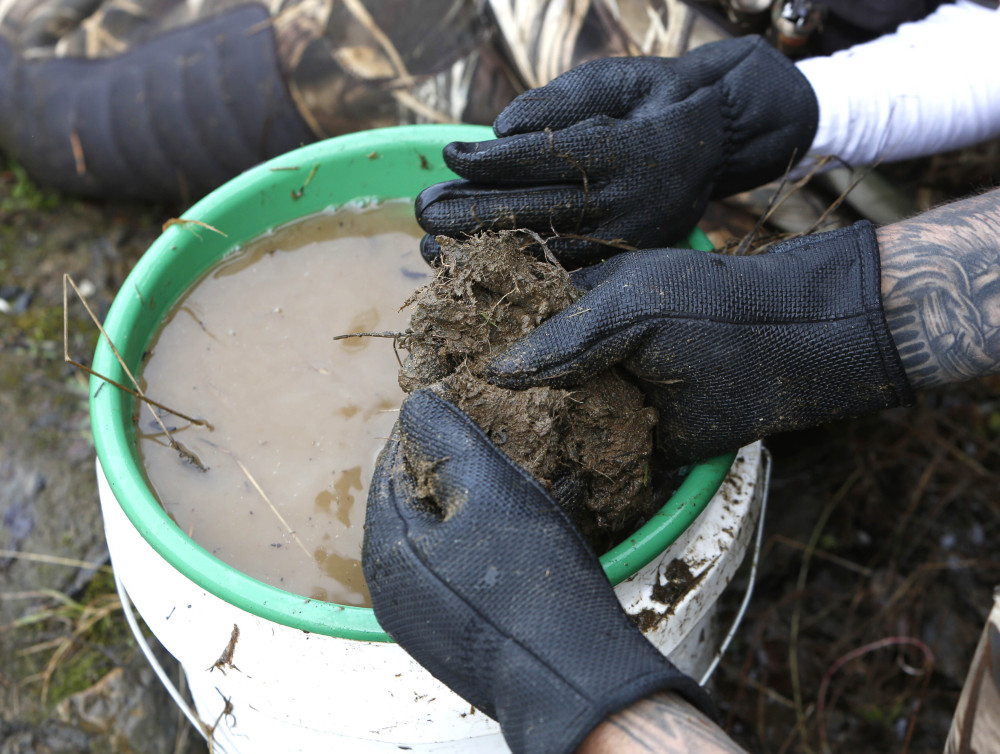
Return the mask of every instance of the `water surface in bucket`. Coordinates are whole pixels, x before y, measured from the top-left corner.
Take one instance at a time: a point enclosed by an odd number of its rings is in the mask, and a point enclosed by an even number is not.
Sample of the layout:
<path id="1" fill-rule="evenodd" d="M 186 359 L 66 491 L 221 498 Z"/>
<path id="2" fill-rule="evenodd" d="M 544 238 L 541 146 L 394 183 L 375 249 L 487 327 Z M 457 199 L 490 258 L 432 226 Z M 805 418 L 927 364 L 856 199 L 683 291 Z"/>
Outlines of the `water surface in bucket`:
<path id="1" fill-rule="evenodd" d="M 427 268 L 418 251 L 419 231 L 409 202 L 387 202 L 375 208 L 346 208 L 297 221 L 258 239 L 226 257 L 180 299 L 151 344 L 142 375 L 149 396 L 184 413 L 209 420 L 213 429 L 193 427 L 169 414 L 160 414 L 175 437 L 209 469 L 203 472 L 179 456 L 145 407 L 137 415 L 137 444 L 150 485 L 166 511 L 194 540 L 225 562 L 262 581 L 311 598 L 362 606 L 371 604 L 359 564 L 367 488 L 378 453 L 390 431 L 403 395 L 397 383 L 398 366 L 392 339 L 371 337 L 332 340 L 338 334 L 405 329 L 409 314 L 397 309 L 426 278 Z"/>

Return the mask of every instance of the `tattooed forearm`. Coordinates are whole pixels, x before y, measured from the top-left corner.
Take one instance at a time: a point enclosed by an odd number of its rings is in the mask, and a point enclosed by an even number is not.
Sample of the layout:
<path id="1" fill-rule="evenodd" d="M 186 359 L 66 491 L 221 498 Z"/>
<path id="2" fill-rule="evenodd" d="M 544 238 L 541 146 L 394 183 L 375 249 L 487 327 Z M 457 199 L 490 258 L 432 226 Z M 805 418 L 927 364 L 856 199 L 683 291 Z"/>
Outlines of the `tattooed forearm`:
<path id="1" fill-rule="evenodd" d="M 672 693 L 658 693 L 640 701 L 611 717 L 591 733 L 578 750 L 577 754 L 661 754 L 697 752 L 701 754 L 746 754 L 743 750 L 706 716 L 681 698 Z"/>
<path id="2" fill-rule="evenodd" d="M 883 303 L 889 327 L 912 386 L 917 389 L 933 387 L 1000 372 L 1000 189 L 944 206 L 878 230 L 881 254 Z"/>

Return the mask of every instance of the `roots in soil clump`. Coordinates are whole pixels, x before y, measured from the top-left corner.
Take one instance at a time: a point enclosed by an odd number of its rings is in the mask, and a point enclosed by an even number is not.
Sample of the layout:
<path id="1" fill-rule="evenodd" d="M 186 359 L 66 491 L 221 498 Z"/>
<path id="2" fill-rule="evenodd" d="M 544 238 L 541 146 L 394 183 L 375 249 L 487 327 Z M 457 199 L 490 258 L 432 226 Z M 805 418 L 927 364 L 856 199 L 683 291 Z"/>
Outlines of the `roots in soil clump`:
<path id="1" fill-rule="evenodd" d="M 441 237 L 442 254 L 435 278 L 406 302 L 415 306 L 407 333 L 399 341 L 407 353 L 400 374 L 400 385 L 407 392 L 428 386 L 466 412 L 502 451 L 538 480 L 567 512 L 597 552 L 604 551 L 657 507 L 650 481 L 656 409 L 645 406 L 641 391 L 616 370 L 604 371 L 571 390 L 546 387 L 511 390 L 492 385 L 482 377 L 486 364 L 508 346 L 580 297 L 567 272 L 556 264 L 538 260 L 524 250 L 535 241 L 525 233 L 509 231 L 479 235 L 463 243 Z"/>

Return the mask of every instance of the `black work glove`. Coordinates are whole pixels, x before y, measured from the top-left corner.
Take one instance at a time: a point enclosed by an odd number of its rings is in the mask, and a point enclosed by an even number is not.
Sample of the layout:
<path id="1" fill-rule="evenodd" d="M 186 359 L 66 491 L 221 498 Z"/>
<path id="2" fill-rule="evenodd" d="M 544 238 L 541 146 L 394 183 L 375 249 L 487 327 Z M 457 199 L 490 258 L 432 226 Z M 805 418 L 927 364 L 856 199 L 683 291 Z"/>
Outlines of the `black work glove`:
<path id="1" fill-rule="evenodd" d="M 790 61 L 757 37 L 744 37 L 705 45 L 679 58 L 608 58 L 582 64 L 540 88 L 521 94 L 497 117 L 494 128 L 499 140 L 476 143 L 452 143 L 443 150 L 446 164 L 464 179 L 430 187 L 417 197 L 416 217 L 428 234 L 421 247 L 428 262 L 440 253 L 434 235 L 458 237 L 481 230 L 528 228 L 545 235 L 564 234 L 622 241 L 636 249 L 674 244 L 694 227 L 710 198 L 724 197 L 780 177 L 795 158 L 802 158 L 811 145 L 817 125 L 818 105 L 810 84 Z M 616 253 L 612 246 L 581 238 L 561 237 L 548 242 L 550 248 L 567 268 L 589 264 Z"/>
<path id="2" fill-rule="evenodd" d="M 567 386 L 619 362 L 636 375 L 659 412 L 658 447 L 671 465 L 706 459 L 778 432 L 805 428 L 913 402 L 912 392 L 887 325 L 881 303 L 879 250 L 871 223 L 861 222 L 851 227 L 787 241 L 758 256 L 730 256 L 694 250 L 662 249 L 627 253 L 575 273 L 574 282 L 590 290 L 586 295 L 495 358 L 488 368 L 488 379 L 513 389 L 536 385 Z"/>
<path id="3" fill-rule="evenodd" d="M 694 681 L 680 672 L 645 638 L 624 613 L 597 559 L 565 514 L 533 478 L 506 457 L 463 412 L 435 394 L 423 389 L 412 394 L 404 403 L 395 429 L 379 459 L 368 498 L 363 563 L 376 617 L 384 629 L 423 666 L 472 705 L 499 721 L 508 746 L 517 754 L 572 752 L 605 717 L 656 691 L 673 690 L 712 715 L 712 702 Z M 430 488 L 416 486 L 410 468 L 429 470 Z"/>

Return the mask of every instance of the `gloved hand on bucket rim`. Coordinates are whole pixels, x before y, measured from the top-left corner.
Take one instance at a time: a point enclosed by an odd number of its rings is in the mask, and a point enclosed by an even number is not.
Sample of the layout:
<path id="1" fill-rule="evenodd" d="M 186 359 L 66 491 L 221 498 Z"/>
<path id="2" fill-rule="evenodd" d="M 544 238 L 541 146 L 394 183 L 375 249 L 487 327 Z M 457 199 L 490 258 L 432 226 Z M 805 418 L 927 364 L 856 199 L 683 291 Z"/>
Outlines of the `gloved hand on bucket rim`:
<path id="1" fill-rule="evenodd" d="M 795 65 L 757 36 L 710 43 L 677 58 L 607 58 L 581 64 L 544 86 L 518 96 L 495 120 L 496 141 L 449 144 L 444 150 L 445 163 L 462 179 L 432 186 L 417 198 L 416 215 L 427 234 L 421 248 L 429 262 L 439 254 L 435 235 L 458 237 L 487 229 L 528 228 L 550 238 L 548 246 L 568 269 L 590 264 L 625 248 L 654 248 L 676 243 L 695 226 L 710 199 L 724 197 L 776 179 L 808 151 L 816 131 L 819 110 L 813 89 Z"/>
<path id="2" fill-rule="evenodd" d="M 396 427 L 379 459 L 369 493 L 362 564 L 378 622 L 415 659 L 468 702 L 498 721 L 509 747 L 518 754 L 555 754 L 572 752 L 604 718 L 657 691 L 672 690 L 711 715 L 713 708 L 708 695 L 691 679 L 676 669 L 635 627 L 620 606 L 599 561 L 564 512 L 530 475 L 507 458 L 463 412 L 431 391 L 421 389 L 405 399 Z M 418 489 L 412 468 L 429 469 L 430 494 L 422 482 Z"/>

